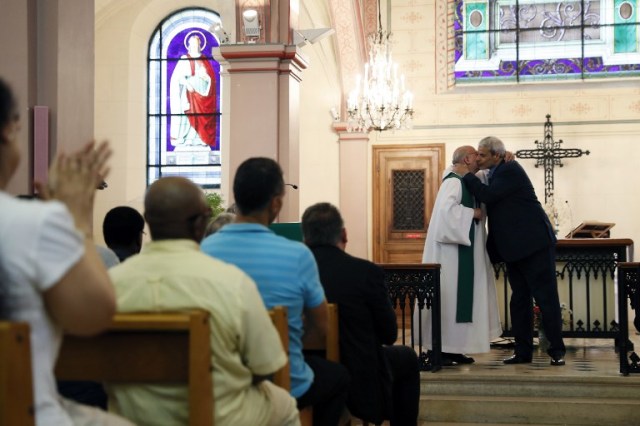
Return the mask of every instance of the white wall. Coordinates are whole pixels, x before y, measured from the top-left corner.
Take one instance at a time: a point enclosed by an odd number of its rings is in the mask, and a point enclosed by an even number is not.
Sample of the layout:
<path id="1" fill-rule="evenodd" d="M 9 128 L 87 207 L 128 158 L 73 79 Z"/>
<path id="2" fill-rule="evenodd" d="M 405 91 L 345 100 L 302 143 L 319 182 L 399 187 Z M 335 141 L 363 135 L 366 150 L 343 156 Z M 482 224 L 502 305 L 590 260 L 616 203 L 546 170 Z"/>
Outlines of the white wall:
<path id="1" fill-rule="evenodd" d="M 302 51 L 309 61 L 309 68 L 304 72 L 301 87 L 300 136 L 300 212 L 303 213 L 305 208 L 317 202 L 330 202 L 339 206 L 339 152 L 338 137 L 331 127 L 333 120 L 330 113 L 331 107 L 340 110 L 340 90 L 339 71 L 336 61 L 333 36 L 329 36 L 315 44 L 304 46 Z M 327 3 L 314 0 L 302 0 L 300 14 L 300 29 L 331 27 Z"/>

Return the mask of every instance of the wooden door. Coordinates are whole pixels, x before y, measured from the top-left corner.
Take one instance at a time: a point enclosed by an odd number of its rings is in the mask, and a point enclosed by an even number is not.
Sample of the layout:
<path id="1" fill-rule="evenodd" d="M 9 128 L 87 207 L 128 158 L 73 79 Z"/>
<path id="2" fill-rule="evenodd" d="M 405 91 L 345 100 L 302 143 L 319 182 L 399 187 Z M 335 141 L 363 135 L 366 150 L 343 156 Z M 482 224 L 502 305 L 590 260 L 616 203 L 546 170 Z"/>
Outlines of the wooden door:
<path id="1" fill-rule="evenodd" d="M 426 145 L 395 145 L 373 146 L 373 260 L 378 263 L 421 263 L 423 249 L 427 230 L 436 195 L 439 188 L 444 167 L 444 144 L 430 144 Z"/>

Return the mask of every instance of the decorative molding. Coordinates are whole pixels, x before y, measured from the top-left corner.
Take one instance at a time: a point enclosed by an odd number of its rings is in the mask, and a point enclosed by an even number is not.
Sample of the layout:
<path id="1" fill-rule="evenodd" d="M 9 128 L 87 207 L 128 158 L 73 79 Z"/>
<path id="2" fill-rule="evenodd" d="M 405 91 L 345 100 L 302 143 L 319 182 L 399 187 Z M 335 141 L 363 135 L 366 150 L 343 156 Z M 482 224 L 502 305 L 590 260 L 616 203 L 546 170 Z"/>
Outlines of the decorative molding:
<path id="1" fill-rule="evenodd" d="M 583 115 L 591 111 L 592 107 L 588 104 L 583 102 L 577 102 L 579 103 L 572 104 L 569 108 L 570 111 L 578 115 Z"/>
<path id="2" fill-rule="evenodd" d="M 526 104 L 519 104 L 512 109 L 513 114 L 517 116 L 522 117 L 527 115 L 531 113 L 532 109 L 530 105 Z"/>
<path id="3" fill-rule="evenodd" d="M 455 43 L 451 22 L 453 22 L 453 2 L 450 0 L 436 0 L 435 5 L 435 65 L 436 93 L 439 94 L 446 92 L 454 86 L 455 82 L 452 70 L 454 63 L 454 51 Z"/>
<path id="4" fill-rule="evenodd" d="M 336 31 L 335 35 L 337 56 L 337 62 L 339 65 L 342 89 L 341 114 L 343 116 L 345 112 L 345 106 L 346 94 L 354 84 L 356 75 L 361 72 L 366 55 L 365 50 L 365 40 L 360 11 L 360 4 L 358 0 L 329 0 L 330 4 L 330 12 L 332 24 Z"/>

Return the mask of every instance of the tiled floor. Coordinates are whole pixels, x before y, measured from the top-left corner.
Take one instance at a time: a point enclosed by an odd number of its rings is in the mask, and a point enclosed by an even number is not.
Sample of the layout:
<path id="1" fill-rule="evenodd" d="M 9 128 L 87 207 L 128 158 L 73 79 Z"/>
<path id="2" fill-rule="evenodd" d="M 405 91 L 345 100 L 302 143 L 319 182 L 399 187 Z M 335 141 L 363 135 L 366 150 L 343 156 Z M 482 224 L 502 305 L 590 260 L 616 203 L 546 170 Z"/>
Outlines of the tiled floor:
<path id="1" fill-rule="evenodd" d="M 549 365 L 550 358 L 545 352 L 537 347 L 534 350 L 534 358 L 532 364 L 506 365 L 501 361 L 513 353 L 513 348 L 508 345 L 508 341 L 503 341 L 493 345 L 490 353 L 472 355 L 476 362 L 473 364 L 448 367 L 443 367 L 442 374 L 502 375 L 523 374 L 545 376 L 608 377 L 619 377 L 619 356 L 615 349 L 613 339 L 572 339 L 566 338 L 565 343 L 567 350 L 565 357 L 566 365 L 561 367 Z M 633 331 L 630 339 L 634 344 L 636 352 L 640 352 L 640 336 Z M 640 380 L 640 375 L 636 379 Z"/>

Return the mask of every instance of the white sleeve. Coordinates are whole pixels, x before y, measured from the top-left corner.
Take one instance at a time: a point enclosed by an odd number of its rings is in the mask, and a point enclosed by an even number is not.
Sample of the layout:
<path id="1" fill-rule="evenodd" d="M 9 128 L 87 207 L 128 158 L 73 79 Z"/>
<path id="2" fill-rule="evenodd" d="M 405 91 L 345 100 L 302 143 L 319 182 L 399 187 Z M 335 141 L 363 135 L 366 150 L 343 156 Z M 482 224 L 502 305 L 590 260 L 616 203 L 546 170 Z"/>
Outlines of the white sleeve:
<path id="1" fill-rule="evenodd" d="M 440 243 L 458 244 L 467 246 L 471 245 L 469 234 L 474 212 L 473 208 L 466 207 L 461 204 L 462 194 L 462 184 L 461 180 L 454 178 L 448 178 L 443 181 L 437 196 L 436 203 L 433 210 L 438 212 L 434 219 L 435 240 Z"/>
<path id="2" fill-rule="evenodd" d="M 39 291 L 45 291 L 58 282 L 80 259 L 84 253 L 84 242 L 83 237 L 76 229 L 72 217 L 64 205 L 58 202 L 49 202 L 44 206 L 48 211 L 40 222 L 34 247 L 32 268 L 35 268 L 35 281 Z"/>

